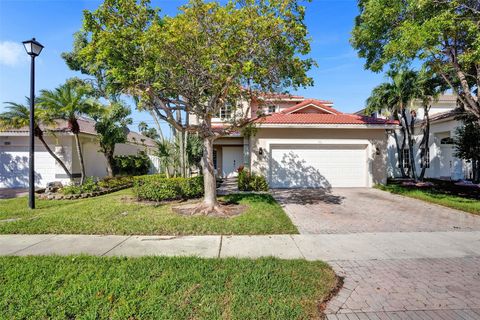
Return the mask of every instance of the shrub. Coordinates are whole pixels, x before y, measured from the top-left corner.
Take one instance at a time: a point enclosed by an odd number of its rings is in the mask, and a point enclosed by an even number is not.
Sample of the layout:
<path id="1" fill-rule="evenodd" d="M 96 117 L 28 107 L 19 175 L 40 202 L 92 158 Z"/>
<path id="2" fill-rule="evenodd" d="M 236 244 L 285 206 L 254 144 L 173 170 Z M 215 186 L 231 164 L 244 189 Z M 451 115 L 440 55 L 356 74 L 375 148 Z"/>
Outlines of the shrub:
<path id="1" fill-rule="evenodd" d="M 238 181 L 238 189 L 241 191 L 268 191 L 269 186 L 264 176 L 258 175 L 254 173 L 250 173 L 247 169 L 242 168 L 239 170 Z"/>
<path id="2" fill-rule="evenodd" d="M 250 173 L 246 170 L 240 170 L 238 174 L 238 189 L 241 191 L 248 191 L 250 177 Z"/>
<path id="3" fill-rule="evenodd" d="M 83 185 L 76 185 L 74 184 L 63 187 L 61 190 L 62 193 L 68 195 L 79 194 L 95 192 L 100 190 L 100 188 L 97 184 L 93 177 L 87 177 Z"/>
<path id="4" fill-rule="evenodd" d="M 106 189 L 111 189 L 124 186 L 128 186 L 132 184 L 133 184 L 133 177 L 131 176 L 120 176 L 116 177 L 106 177 L 102 179 L 98 182 L 98 186 L 101 188 Z"/>
<path id="5" fill-rule="evenodd" d="M 183 178 L 167 178 L 163 175 L 159 175 L 148 175 L 136 177 L 134 179 L 134 184 L 133 191 L 137 198 L 143 200 L 158 201 L 195 198 L 203 195 L 203 177 Z"/>
<path id="6" fill-rule="evenodd" d="M 114 157 L 113 170 L 115 175 L 143 175 L 147 174 L 151 165 L 150 159 L 145 152 L 141 151 L 136 155 L 123 155 Z"/>

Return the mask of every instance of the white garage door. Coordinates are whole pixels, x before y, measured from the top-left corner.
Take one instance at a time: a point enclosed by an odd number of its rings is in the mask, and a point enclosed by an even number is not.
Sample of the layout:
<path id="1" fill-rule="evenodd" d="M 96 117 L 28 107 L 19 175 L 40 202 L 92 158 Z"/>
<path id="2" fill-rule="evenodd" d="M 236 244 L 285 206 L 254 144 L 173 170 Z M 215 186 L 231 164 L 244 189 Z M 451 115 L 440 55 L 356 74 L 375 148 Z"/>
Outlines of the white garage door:
<path id="1" fill-rule="evenodd" d="M 28 164 L 29 158 L 28 147 L 24 146 L 8 147 L 2 146 L 0 149 L 0 188 L 9 188 L 28 187 Z M 45 186 L 47 182 L 55 181 L 55 161 L 47 151 L 43 148 L 36 146 L 35 157 L 35 178 L 37 186 Z"/>
<path id="2" fill-rule="evenodd" d="M 286 146 L 279 145 L 271 147 L 270 180 L 270 184 L 272 188 L 307 188 L 330 187 L 363 187 L 367 186 L 367 168 L 366 145 L 310 145 Z"/>

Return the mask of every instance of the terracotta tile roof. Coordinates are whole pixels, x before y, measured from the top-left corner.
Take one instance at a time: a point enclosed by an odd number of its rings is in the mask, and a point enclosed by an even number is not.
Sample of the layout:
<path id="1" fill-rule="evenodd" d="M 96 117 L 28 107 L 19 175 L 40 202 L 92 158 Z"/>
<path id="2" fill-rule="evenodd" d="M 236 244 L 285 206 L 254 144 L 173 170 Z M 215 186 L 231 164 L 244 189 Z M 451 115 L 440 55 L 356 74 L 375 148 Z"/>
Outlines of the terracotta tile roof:
<path id="1" fill-rule="evenodd" d="M 300 114 L 302 113 L 286 114 L 278 113 L 255 120 L 255 122 L 262 124 L 344 124 L 375 125 L 398 124 L 398 121 L 356 115 L 350 114 Z"/>
<path id="2" fill-rule="evenodd" d="M 294 106 L 282 110 L 281 113 L 286 114 L 294 112 L 297 110 L 309 105 L 314 105 L 334 114 L 343 114 L 333 108 L 326 105 L 327 104 L 332 104 L 332 102 L 324 100 L 308 99 L 301 102 Z"/>
<path id="3" fill-rule="evenodd" d="M 263 93 L 259 95 L 259 98 L 268 99 L 304 99 L 304 97 L 303 96 L 287 94 L 287 93 Z"/>

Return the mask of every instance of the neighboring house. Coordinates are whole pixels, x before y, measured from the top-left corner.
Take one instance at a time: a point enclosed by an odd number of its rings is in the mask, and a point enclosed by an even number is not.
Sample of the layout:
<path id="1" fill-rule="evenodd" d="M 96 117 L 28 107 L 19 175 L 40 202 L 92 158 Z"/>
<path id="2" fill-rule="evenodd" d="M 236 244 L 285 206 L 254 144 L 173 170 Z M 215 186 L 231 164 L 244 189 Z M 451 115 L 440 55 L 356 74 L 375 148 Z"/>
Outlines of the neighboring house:
<path id="1" fill-rule="evenodd" d="M 29 156 L 28 127 L 0 132 L 0 188 L 15 188 L 28 186 L 28 160 Z M 45 140 L 51 148 L 65 163 L 68 169 L 73 173 L 74 177 L 80 177 L 80 166 L 74 137 L 64 121 L 59 121 L 56 127 L 45 132 Z M 81 131 L 80 138 L 86 171 L 86 176 L 103 177 L 107 175 L 105 156 L 100 152 L 93 120 L 79 119 L 79 123 Z M 43 187 L 49 182 L 60 181 L 65 184 L 70 182 L 63 169 L 45 149 L 39 140 L 35 137 L 35 173 L 36 185 Z M 127 155 L 136 154 L 140 151 L 146 151 L 152 160 L 153 165 L 152 172 L 158 170 L 158 160 L 153 154 L 156 145 L 153 140 L 135 132 L 129 132 L 128 137 L 128 142 L 124 144 L 116 144 L 115 155 Z"/>
<path id="2" fill-rule="evenodd" d="M 260 100 L 251 103 L 251 110 L 244 109 L 256 124 L 258 129 L 254 136 L 247 138 L 238 133 L 214 140 L 214 163 L 218 175 L 224 177 L 236 176 L 238 167 L 244 166 L 267 177 L 269 183 L 272 188 L 335 187 L 370 187 L 377 183 L 385 183 L 387 176 L 387 160 L 386 156 L 387 142 L 386 130 L 396 128 L 396 121 L 343 113 L 333 108 L 333 102 L 305 98 L 300 96 L 280 95 L 264 95 Z M 232 116 L 230 108 L 223 108 L 218 117 L 212 120 L 214 126 L 222 126 L 225 120 Z M 196 122 L 195 118 L 191 115 L 191 123 Z M 258 118 L 257 114 L 266 114 Z"/>
<path id="3" fill-rule="evenodd" d="M 428 158 L 425 177 L 451 180 L 470 179 L 472 175 L 471 165 L 463 160 L 455 157 L 455 150 L 453 142 L 457 128 L 463 125 L 462 122 L 455 119 L 458 114 L 457 108 L 457 99 L 455 95 L 441 95 L 438 100 L 432 103 L 429 113 L 430 125 L 429 146 L 427 150 Z M 388 173 L 389 177 L 400 177 L 400 164 L 407 170 L 410 166 L 409 159 L 408 145 L 403 151 L 404 159 L 402 165 L 398 161 L 396 146 L 393 135 L 390 135 L 388 141 Z M 416 172 L 419 174 L 422 168 L 421 157 L 420 143 L 422 139 L 422 126 L 424 123 L 424 110 L 419 101 L 414 101 L 417 120 L 415 124 L 414 134 L 415 144 L 414 150 L 416 159 Z M 372 116 L 379 118 L 388 118 L 381 113 L 377 113 Z M 356 113 L 362 113 L 362 110 Z"/>

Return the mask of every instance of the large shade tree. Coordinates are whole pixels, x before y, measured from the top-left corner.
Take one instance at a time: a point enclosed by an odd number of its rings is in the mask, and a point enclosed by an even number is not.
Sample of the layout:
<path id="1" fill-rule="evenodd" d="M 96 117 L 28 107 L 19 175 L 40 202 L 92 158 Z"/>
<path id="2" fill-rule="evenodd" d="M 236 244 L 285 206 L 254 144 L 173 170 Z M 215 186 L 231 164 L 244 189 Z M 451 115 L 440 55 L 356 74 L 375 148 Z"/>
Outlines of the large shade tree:
<path id="1" fill-rule="evenodd" d="M 16 129 L 28 127 L 30 122 L 30 100 L 28 97 L 25 104 L 10 102 L 5 103 L 8 110 L 0 114 L 0 130 Z M 72 180 L 72 174 L 63 161 L 58 157 L 45 140 L 44 133 L 44 128 L 50 125 L 55 125 L 55 121 L 47 110 L 40 108 L 36 108 L 34 116 L 34 136 L 37 137 L 44 147 L 46 151 L 50 154 L 66 173 L 70 180 Z"/>
<path id="2" fill-rule="evenodd" d="M 195 132 L 203 141 L 202 167 L 205 189 L 204 201 L 197 209 L 198 213 L 208 213 L 221 210 L 217 201 L 213 161 L 213 141 L 219 136 L 236 129 L 246 123 L 249 111 L 241 107 L 240 101 L 250 101 L 257 92 L 271 92 L 308 85 L 313 82 L 306 74 L 313 64 L 311 60 L 303 57 L 311 51 L 304 22 L 304 8 L 295 0 L 230 0 L 225 5 L 215 2 L 192 0 L 186 5 L 181 7 L 176 17 L 160 17 L 158 10 L 151 7 L 147 0 L 106 0 L 96 11 L 85 11 L 83 29 L 85 42 L 83 48 L 77 53 L 83 69 L 92 74 L 99 68 L 105 71 L 105 79 L 121 88 L 122 93 L 133 95 L 138 102 L 139 108 L 153 111 L 157 116 L 181 132 Z M 212 119 L 225 106 L 230 106 L 233 115 L 227 125 L 221 128 L 213 128 Z M 187 114 L 195 115 L 199 122 L 187 122 Z"/>
<path id="3" fill-rule="evenodd" d="M 352 44 L 362 58 L 366 58 L 366 67 L 374 71 L 380 71 L 384 66 L 394 62 L 419 61 L 443 78 L 458 96 L 460 105 L 480 122 L 480 102 L 479 98 L 480 76 L 480 1 L 476 0 L 360 0 L 358 3 L 360 11 L 352 33 Z"/>

